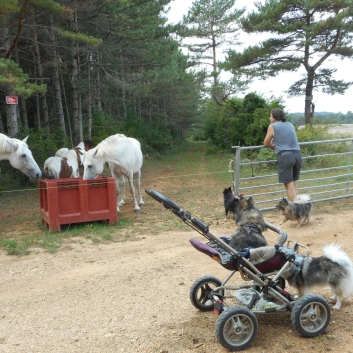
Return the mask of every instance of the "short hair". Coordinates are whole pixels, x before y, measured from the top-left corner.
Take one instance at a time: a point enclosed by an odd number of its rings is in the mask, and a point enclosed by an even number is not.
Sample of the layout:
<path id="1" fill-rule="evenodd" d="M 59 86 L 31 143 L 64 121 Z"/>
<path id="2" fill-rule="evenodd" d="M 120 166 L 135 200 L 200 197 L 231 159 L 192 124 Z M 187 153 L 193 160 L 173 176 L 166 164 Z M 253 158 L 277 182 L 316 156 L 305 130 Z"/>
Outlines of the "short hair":
<path id="1" fill-rule="evenodd" d="M 272 117 L 277 121 L 281 121 L 284 122 L 286 121 L 286 119 L 284 111 L 280 108 L 274 108 L 276 109 L 272 109 L 271 112 Z"/>

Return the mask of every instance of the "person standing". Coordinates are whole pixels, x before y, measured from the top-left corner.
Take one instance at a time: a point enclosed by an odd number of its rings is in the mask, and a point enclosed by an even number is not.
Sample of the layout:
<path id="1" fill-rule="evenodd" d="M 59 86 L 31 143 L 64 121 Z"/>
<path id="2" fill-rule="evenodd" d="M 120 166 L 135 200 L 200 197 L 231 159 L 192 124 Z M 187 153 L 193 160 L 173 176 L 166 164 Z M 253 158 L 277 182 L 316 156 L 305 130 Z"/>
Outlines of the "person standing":
<path id="1" fill-rule="evenodd" d="M 279 182 L 284 184 L 286 191 L 287 191 L 288 201 L 293 202 L 298 193 L 298 189 L 297 180 L 299 180 L 300 172 L 303 163 L 300 149 L 294 127 L 291 123 L 286 120 L 284 111 L 280 108 L 276 108 L 271 111 L 270 120 L 270 124 L 267 130 L 267 134 L 264 140 L 264 146 L 269 147 L 277 153 L 278 173 Z"/>

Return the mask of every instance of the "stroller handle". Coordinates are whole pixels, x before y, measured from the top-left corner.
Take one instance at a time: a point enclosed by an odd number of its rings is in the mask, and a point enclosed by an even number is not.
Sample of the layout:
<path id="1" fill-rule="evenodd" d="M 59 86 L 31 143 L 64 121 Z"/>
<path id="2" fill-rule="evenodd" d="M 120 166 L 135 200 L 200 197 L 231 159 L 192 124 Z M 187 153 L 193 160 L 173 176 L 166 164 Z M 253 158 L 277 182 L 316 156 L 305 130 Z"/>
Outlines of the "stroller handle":
<path id="1" fill-rule="evenodd" d="M 164 207 L 168 209 L 172 209 L 173 211 L 178 212 L 181 210 L 181 207 L 176 204 L 162 194 L 156 191 L 146 187 L 145 192 L 156 200 L 161 203 L 163 203 Z"/>

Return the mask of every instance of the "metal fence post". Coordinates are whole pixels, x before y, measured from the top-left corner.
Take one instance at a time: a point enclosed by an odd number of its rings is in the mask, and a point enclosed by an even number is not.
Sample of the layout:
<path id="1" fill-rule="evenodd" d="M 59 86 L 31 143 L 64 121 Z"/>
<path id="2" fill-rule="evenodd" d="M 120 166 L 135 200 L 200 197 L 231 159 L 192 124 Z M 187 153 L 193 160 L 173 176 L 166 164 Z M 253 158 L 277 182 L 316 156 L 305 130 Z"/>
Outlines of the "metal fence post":
<path id="1" fill-rule="evenodd" d="M 237 195 L 239 195 L 239 190 L 240 176 L 241 158 L 241 150 L 240 146 L 235 146 L 236 151 L 235 156 L 235 161 L 234 180 L 234 193 Z"/>
<path id="2" fill-rule="evenodd" d="M 348 176 L 346 186 L 346 195 L 350 194 L 349 193 L 350 176 L 350 172 L 352 159 L 353 141 L 351 141 L 350 152 L 349 159 L 349 163 L 347 172 Z"/>

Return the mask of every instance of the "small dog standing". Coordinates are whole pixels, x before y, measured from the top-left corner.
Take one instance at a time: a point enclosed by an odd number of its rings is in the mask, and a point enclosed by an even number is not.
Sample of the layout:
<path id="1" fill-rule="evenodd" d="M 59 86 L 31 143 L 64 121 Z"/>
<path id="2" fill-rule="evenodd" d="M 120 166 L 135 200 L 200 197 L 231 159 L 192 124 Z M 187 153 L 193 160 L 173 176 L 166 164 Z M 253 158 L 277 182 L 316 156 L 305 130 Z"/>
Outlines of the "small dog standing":
<path id="1" fill-rule="evenodd" d="M 225 217 L 224 221 L 226 221 L 229 215 L 232 214 L 234 215 L 235 213 L 234 209 L 235 205 L 235 196 L 230 186 L 229 188 L 225 188 L 223 192 L 224 199 Z"/>
<path id="2" fill-rule="evenodd" d="M 265 238 L 261 233 L 267 229 L 266 224 L 259 209 L 257 207 L 252 197 L 247 198 L 243 196 L 234 196 L 234 205 L 235 221 L 239 228 L 232 234 L 229 245 L 236 250 L 241 251 L 250 247 L 257 247 L 266 246 L 267 242 Z"/>
<path id="3" fill-rule="evenodd" d="M 288 220 L 297 221 L 297 227 L 301 227 L 301 225 L 305 222 L 309 223 L 310 219 L 310 215 L 312 210 L 312 206 L 311 199 L 309 195 L 298 195 L 294 200 L 294 202 L 291 202 L 283 198 L 276 207 L 278 209 L 282 211 L 283 219 L 280 224 L 284 223 Z"/>
<path id="4" fill-rule="evenodd" d="M 319 285 L 324 286 L 330 284 L 334 296 L 329 299 L 336 300 L 336 303 L 333 307 L 333 309 L 340 309 L 342 300 L 345 296 L 351 294 L 353 291 L 353 266 L 351 261 L 347 254 L 343 251 L 339 245 L 331 244 L 323 247 L 323 256 L 317 257 L 300 257 L 292 264 L 290 268 L 281 275 L 289 284 L 298 290 L 299 298 L 310 293 L 310 287 Z"/>

